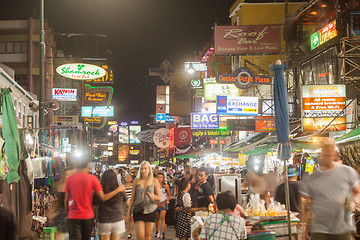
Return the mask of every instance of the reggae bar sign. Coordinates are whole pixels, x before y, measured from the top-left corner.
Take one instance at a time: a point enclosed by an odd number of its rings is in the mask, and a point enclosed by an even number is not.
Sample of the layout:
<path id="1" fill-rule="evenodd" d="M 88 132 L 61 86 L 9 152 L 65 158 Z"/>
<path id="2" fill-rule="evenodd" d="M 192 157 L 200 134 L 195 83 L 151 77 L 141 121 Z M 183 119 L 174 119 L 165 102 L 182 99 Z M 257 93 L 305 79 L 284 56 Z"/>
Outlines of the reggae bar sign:
<path id="1" fill-rule="evenodd" d="M 316 32 L 311 35 L 311 50 L 312 50 L 318 47 L 324 43 L 330 40 L 338 35 L 338 33 L 336 27 L 336 20 L 334 20 Z"/>

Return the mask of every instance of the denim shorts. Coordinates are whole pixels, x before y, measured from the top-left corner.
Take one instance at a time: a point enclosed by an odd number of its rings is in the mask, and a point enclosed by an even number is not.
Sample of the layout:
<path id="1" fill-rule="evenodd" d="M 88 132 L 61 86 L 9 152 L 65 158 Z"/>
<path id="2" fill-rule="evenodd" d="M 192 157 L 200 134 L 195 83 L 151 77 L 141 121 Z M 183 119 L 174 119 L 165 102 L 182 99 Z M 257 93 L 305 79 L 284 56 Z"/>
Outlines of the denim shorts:
<path id="1" fill-rule="evenodd" d="M 123 234 L 126 230 L 124 220 L 121 220 L 121 221 L 109 223 L 104 223 L 98 222 L 97 224 L 98 230 L 98 234 L 101 235 L 109 235 L 114 234 L 119 235 Z"/>
<path id="2" fill-rule="evenodd" d="M 168 210 L 168 204 L 165 203 L 163 208 L 159 208 L 159 206 L 156 210 L 159 212 L 163 210 Z"/>

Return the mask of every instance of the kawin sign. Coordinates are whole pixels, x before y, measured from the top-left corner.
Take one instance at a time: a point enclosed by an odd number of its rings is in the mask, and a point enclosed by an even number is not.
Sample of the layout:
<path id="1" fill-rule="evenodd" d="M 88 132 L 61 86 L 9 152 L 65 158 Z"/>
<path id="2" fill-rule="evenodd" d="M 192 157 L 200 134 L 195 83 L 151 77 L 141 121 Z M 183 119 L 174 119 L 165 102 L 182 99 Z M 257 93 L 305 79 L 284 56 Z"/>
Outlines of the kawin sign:
<path id="1" fill-rule="evenodd" d="M 64 64 L 58 67 L 57 66 L 56 72 L 62 76 L 68 78 L 76 80 L 82 80 L 97 79 L 102 77 L 106 75 L 106 70 L 98 66 L 90 64 L 82 63 L 72 63 L 68 64 Z"/>

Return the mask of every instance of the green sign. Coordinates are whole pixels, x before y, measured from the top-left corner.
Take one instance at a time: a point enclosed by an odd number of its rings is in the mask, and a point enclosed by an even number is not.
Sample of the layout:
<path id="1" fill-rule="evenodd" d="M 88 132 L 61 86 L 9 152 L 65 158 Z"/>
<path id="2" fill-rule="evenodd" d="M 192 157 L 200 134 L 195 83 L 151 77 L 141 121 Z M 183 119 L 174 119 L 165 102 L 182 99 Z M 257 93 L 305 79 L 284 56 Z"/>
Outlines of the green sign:
<path id="1" fill-rule="evenodd" d="M 82 80 L 97 79 L 102 77 L 106 75 L 106 70 L 98 66 L 90 64 L 82 63 L 72 63 L 68 64 L 64 64 L 58 67 L 57 66 L 56 72 L 62 76 L 68 78 L 78 80 Z"/>

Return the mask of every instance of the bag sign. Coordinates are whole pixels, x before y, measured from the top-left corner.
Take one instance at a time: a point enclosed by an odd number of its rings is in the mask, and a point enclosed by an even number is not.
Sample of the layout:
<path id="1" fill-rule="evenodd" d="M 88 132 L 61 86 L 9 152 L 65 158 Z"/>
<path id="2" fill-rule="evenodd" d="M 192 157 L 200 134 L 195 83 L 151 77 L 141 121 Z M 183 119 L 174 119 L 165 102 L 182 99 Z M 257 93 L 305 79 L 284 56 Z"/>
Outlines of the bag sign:
<path id="1" fill-rule="evenodd" d="M 219 116 L 215 113 L 191 113 L 191 129 L 218 129 L 219 127 Z"/>

